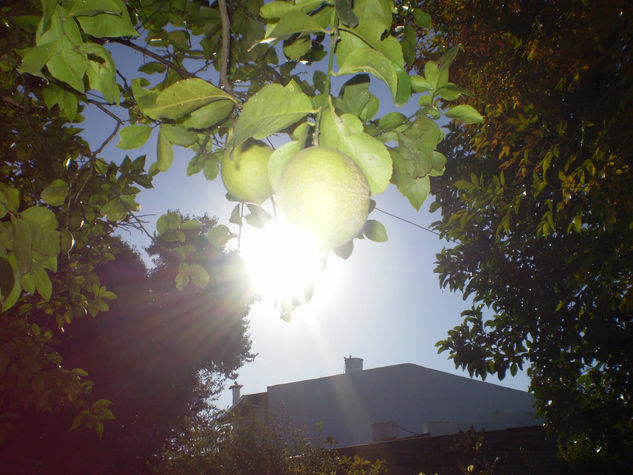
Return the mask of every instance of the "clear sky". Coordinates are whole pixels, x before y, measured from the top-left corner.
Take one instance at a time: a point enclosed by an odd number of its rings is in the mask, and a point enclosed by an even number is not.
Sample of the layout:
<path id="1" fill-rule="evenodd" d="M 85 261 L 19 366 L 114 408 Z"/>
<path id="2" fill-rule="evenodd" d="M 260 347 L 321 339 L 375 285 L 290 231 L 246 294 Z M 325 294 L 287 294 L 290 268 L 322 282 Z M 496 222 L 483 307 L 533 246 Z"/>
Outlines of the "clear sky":
<path id="1" fill-rule="evenodd" d="M 345 356 L 362 357 L 365 369 L 401 363 L 413 363 L 434 369 L 462 375 L 468 375 L 456 369 L 446 353 L 438 354 L 434 345 L 446 336 L 448 330 L 460 323 L 460 312 L 470 306 L 459 295 L 441 289 L 434 268 L 435 255 L 446 244 L 433 234 L 374 210 L 369 218 L 379 220 L 386 226 L 389 240 L 384 243 L 354 240 L 354 253 L 346 262 L 331 255 L 323 281 L 317 283 L 312 301 L 294 311 L 291 323 L 282 322 L 270 299 L 264 299 L 253 306 L 249 315 L 252 350 L 258 357 L 239 370 L 238 384 L 243 385 L 242 394 L 265 391 L 267 386 L 343 373 Z M 155 228 L 155 220 L 169 209 L 179 209 L 184 213 L 217 216 L 221 224 L 227 224 L 234 203 L 227 202 L 221 178 L 209 183 L 201 174 L 186 177 L 186 167 L 192 152 L 176 146 L 174 165 L 168 172 L 158 175 L 154 181 L 154 189 L 141 191 L 138 200 L 152 232 Z M 379 208 L 424 226 L 439 218 L 428 213 L 428 205 L 434 200 L 430 196 L 420 212 L 415 211 L 391 184 L 386 192 L 374 198 Z M 100 112 L 89 110 L 82 126 L 87 130 L 86 137 L 94 145 L 98 145 L 108 136 L 115 124 Z M 487 381 L 526 391 L 530 380 L 520 371 L 515 378 L 508 375 L 501 383 L 496 377 Z M 156 130 L 147 145 L 141 149 L 127 151 L 132 158 L 146 152 L 149 164 L 155 160 Z M 124 234 L 124 238 L 141 249 L 149 244 L 149 239 L 140 233 Z M 126 153 L 114 147 L 116 140 L 101 155 L 108 160 L 120 161 Z M 394 109 L 383 106 L 391 100 L 377 87 L 374 92 L 381 100 L 380 116 Z M 227 407 L 232 401 L 228 388 L 218 400 L 219 407 Z M 402 113 L 411 113 L 411 106 Z"/>

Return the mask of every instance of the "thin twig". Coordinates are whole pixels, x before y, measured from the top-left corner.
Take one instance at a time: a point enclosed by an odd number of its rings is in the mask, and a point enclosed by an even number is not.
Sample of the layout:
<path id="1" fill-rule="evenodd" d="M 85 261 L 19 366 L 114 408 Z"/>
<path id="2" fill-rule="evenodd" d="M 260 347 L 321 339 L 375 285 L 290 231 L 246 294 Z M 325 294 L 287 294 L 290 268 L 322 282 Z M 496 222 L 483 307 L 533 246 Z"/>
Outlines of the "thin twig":
<path id="1" fill-rule="evenodd" d="M 175 71 L 182 77 L 191 77 L 192 75 L 187 71 L 174 63 L 173 62 L 146 48 L 138 45 L 126 39 L 120 38 L 114 38 L 109 41 L 118 43 L 127 46 L 144 54 L 158 61 L 171 68 Z"/>
<path id="2" fill-rule="evenodd" d="M 230 21 L 226 4 L 226 0 L 218 0 L 218 3 L 222 27 L 222 43 L 220 63 L 220 82 L 225 91 L 232 93 L 232 89 L 228 79 L 227 72 L 229 60 L 230 48 Z"/>
<path id="3" fill-rule="evenodd" d="M 154 236 L 145 228 L 144 223 L 139 217 L 130 211 L 129 214 L 131 218 L 135 221 L 135 226 L 142 231 L 154 242 L 156 242 L 156 240 Z"/>

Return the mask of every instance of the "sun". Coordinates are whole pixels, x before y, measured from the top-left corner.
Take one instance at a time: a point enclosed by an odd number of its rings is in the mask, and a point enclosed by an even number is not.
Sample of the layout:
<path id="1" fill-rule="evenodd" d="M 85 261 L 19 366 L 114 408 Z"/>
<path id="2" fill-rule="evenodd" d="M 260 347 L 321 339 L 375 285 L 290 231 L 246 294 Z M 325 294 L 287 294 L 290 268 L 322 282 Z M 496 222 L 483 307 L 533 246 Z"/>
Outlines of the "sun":
<path id="1" fill-rule="evenodd" d="M 264 299 L 280 302 L 286 299 L 291 299 L 301 303 L 309 298 L 313 286 L 322 279 L 325 269 L 325 255 L 318 247 L 313 237 L 294 228 L 283 225 L 279 223 L 271 222 L 264 228 L 244 227 L 240 245 L 240 251 L 253 285 L 253 290 Z"/>

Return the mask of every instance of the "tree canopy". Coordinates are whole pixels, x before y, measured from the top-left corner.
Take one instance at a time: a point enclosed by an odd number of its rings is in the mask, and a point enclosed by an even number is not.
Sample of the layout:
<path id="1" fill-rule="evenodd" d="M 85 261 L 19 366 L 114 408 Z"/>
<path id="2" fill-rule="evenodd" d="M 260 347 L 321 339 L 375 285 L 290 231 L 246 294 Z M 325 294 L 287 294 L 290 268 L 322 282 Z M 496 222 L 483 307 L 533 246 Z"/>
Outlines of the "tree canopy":
<path id="1" fill-rule="evenodd" d="M 36 461 L 56 473 L 82 472 L 89 473 L 145 472 L 147 460 L 160 451 L 165 441 L 184 428 L 189 420 L 210 409 L 210 399 L 214 398 L 224 379 L 252 358 L 245 319 L 252 296 L 240 258 L 234 253 L 217 252 L 204 236 L 215 222 L 201 217 L 202 228 L 186 232 L 186 244 L 198 246 L 206 258 L 198 261 L 214 278 L 204 290 L 190 286 L 178 292 L 173 280 L 178 271 L 177 259 L 170 255 L 170 248 L 159 241 L 149 250 L 157 256 L 156 266 L 148 272 L 141 257 L 123 242 L 117 243 L 118 251 L 115 260 L 96 266 L 95 271 L 102 283 L 118 295 L 107 312 L 75 321 L 56 340 L 54 347 L 67 367 L 80 367 L 94 385 L 91 394 L 112 417 L 105 419 L 99 435 L 68 429 L 90 421 L 88 412 L 81 411 L 78 416 L 70 406 L 56 413 L 44 416 L 36 411 L 14 405 L 15 423 L 0 451 L 3 463 L 24 467 Z M 34 312 L 29 315 L 29 321 L 45 326 L 47 318 Z"/>
<path id="2" fill-rule="evenodd" d="M 472 128 L 452 127 L 440 148 L 449 158 L 447 173 L 432 185 L 442 217 L 434 226 L 450 243 L 438 257 L 437 271 L 442 285 L 473 299 L 473 307 L 463 313 L 463 323 L 449 332 L 448 338 L 438 344 L 440 351 L 448 351 L 456 364 L 479 376 L 514 374 L 527 364 L 532 390 L 548 427 L 559 439 L 563 454 L 584 464 L 592 460 L 602 469 L 612 463 L 613 471 L 628 471 L 631 467 L 633 332 L 633 227 L 630 213 L 633 208 L 630 119 L 633 108 L 633 10 L 629 1 L 602 3 L 569 1 L 481 2 L 459 1 L 426 3 L 438 34 L 420 57 L 433 53 L 434 48 L 461 44 L 470 54 L 459 57 L 452 67 L 453 76 L 473 93 L 475 104 L 486 116 L 485 124 Z"/>
<path id="3" fill-rule="evenodd" d="M 146 228 L 136 199 L 142 188 L 152 188 L 154 176 L 172 167 L 175 146 L 191 151 L 187 174 L 203 173 L 209 181 L 217 178 L 221 159 L 252 139 L 267 140 L 275 134 L 287 140 L 269 158 L 267 172 L 273 191 L 288 162 L 302 149 L 323 145 L 345 155 L 360 171 L 372 196 L 381 193 L 392 181 L 418 210 L 430 190 L 429 178 L 443 173 L 447 158 L 436 149 L 443 133 L 435 121 L 443 115 L 473 124 L 482 118 L 471 106 L 441 107 L 440 101 L 455 100 L 465 91 L 449 81 L 448 70 L 459 49 L 454 48 L 416 70 L 413 63 L 416 46 L 429 27 L 428 15 L 411 3 L 386 0 L 265 2 L 261 1 L 151 0 L 25 0 L 0 6 L 0 109 L 6 125 L 0 132 L 0 145 L 5 158 L 0 173 L 0 296 L 2 307 L 0 361 L 2 412 L 0 435 L 3 439 L 15 425 L 16 412 L 23 408 L 54 412 L 70 408 L 77 413 L 73 426 L 84 425 L 101 435 L 104 421 L 112 418 L 109 400 L 89 398 L 93 386 L 83 369 L 69 370 L 54 344 L 75 320 L 108 311 L 115 297 L 94 269 L 115 257 L 114 231 L 134 227 L 169 249 L 175 262 L 155 272 L 172 277 L 181 294 L 177 299 L 167 290 L 151 290 L 163 319 L 170 319 L 173 308 L 192 310 L 206 298 L 196 291 L 216 284 L 204 263 L 205 255 L 239 236 L 243 223 L 262 227 L 272 216 L 256 203 L 237 202 L 229 221 L 239 227 L 235 232 L 223 225 L 205 227 L 205 222 L 168 212 L 156 221 L 156 230 Z M 418 100 L 420 108 L 408 118 L 397 111 L 378 118 L 380 100 L 368 89 L 371 82 L 383 84 L 393 105 Z M 153 134 L 156 145 L 154 155 L 107 159 L 113 145 L 130 152 L 146 144 Z M 356 237 L 384 241 L 387 233 L 380 222 L 369 218 Z M 170 320 L 168 327 L 176 334 L 162 340 L 166 352 L 184 343 L 185 330 Z M 102 113 L 104 126 L 95 131 L 81 129 L 86 110 Z M 219 352 L 210 359 L 226 372 L 238 365 L 241 357 L 225 360 Z M 188 235 L 204 229 L 205 246 L 188 243 Z M 334 250 L 339 256 L 350 256 L 352 241 Z M 296 304 L 285 301 L 280 310 L 287 314 Z M 190 336 L 201 346 L 205 331 Z M 365 220 L 372 207 L 368 204 L 361 217 Z M 307 68 L 324 59 L 325 66 Z M 161 291 L 171 295 L 162 302 Z"/>

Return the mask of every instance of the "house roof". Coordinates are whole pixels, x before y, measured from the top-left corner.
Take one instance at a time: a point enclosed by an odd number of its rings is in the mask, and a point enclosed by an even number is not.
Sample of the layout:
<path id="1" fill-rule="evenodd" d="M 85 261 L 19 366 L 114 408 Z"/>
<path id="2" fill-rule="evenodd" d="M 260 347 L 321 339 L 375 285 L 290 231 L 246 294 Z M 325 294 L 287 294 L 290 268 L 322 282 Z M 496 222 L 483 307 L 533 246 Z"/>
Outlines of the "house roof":
<path id="1" fill-rule="evenodd" d="M 373 439 L 372 424 L 389 422 L 397 428 L 398 436 L 428 433 L 435 435 L 455 433 L 460 429 L 468 429 L 472 424 L 475 428 L 500 429 L 540 424 L 540 420 L 535 417 L 532 397 L 529 393 L 439 371 L 413 364 L 401 364 L 295 382 L 269 386 L 266 392 L 243 397 L 244 404 L 262 406 L 312 433 L 314 438 L 332 436 L 343 445 L 370 443 Z M 322 425 L 322 434 L 317 434 L 317 424 Z"/>

